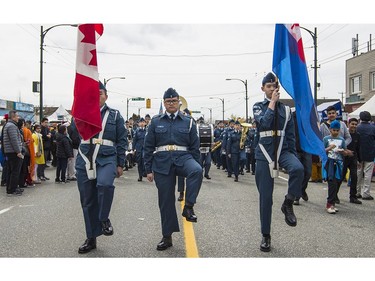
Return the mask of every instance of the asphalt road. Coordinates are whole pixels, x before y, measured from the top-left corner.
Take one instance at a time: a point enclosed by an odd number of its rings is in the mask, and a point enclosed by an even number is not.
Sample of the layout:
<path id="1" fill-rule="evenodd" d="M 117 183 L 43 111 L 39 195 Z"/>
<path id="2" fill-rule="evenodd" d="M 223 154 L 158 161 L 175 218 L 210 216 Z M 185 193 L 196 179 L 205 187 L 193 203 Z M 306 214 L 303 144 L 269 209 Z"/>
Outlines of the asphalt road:
<path id="1" fill-rule="evenodd" d="M 254 178 L 249 172 L 242 176 L 237 184 L 223 172 L 213 167 L 210 173 L 212 180 L 204 179 L 195 209 L 199 222 L 193 225 L 198 250 L 200 258 L 258 258 L 327 257 L 336 258 L 375 257 L 375 201 L 364 201 L 362 205 L 349 204 L 349 189 L 344 182 L 340 191 L 341 204 L 337 205 L 340 212 L 332 216 L 324 211 L 327 192 L 326 184 L 310 183 L 308 189 L 309 201 L 295 207 L 295 212 L 298 219 L 298 227 L 289 227 L 285 222 L 280 209 L 287 186 L 286 180 L 279 178 L 275 182 L 272 230 L 272 252 L 262 253 L 258 248 L 261 241 L 258 204 L 258 194 Z M 37 257 L 67 257 L 72 258 L 95 257 L 142 258 L 181 258 L 186 256 L 185 246 L 181 216 L 179 216 L 181 232 L 173 234 L 173 247 L 163 252 L 156 251 L 156 245 L 161 239 L 160 217 L 157 202 L 157 191 L 155 185 L 146 181 L 138 182 L 136 168 L 131 169 L 115 182 L 116 190 L 110 218 L 114 227 L 114 235 L 110 237 L 102 236 L 98 238 L 96 250 L 84 255 L 77 254 L 78 247 L 85 241 L 84 223 L 76 181 L 65 184 L 54 184 L 55 168 L 46 168 L 46 175 L 52 179 L 32 188 L 27 188 L 21 197 L 6 197 L 5 187 L 1 187 L 0 198 L 0 256 L 5 258 L 20 257 L 28 258 Z M 180 203 L 176 201 L 176 206 L 180 215 Z M 281 173 L 280 177 L 287 178 L 286 174 Z"/>

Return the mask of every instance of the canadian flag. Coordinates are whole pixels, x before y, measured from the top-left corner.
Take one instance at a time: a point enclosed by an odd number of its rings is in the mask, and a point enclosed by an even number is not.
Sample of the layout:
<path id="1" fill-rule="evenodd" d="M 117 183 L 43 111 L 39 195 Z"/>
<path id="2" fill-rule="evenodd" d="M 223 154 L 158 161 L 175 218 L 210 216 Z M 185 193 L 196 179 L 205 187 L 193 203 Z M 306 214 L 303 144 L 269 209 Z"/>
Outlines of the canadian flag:
<path id="1" fill-rule="evenodd" d="M 103 33 L 103 24 L 82 24 L 78 26 L 77 50 L 76 61 L 76 72 L 74 90 L 74 99 L 72 109 L 72 113 L 78 131 L 82 138 L 86 140 L 92 137 L 102 130 L 99 97 L 99 79 L 96 46 L 96 42 Z"/>

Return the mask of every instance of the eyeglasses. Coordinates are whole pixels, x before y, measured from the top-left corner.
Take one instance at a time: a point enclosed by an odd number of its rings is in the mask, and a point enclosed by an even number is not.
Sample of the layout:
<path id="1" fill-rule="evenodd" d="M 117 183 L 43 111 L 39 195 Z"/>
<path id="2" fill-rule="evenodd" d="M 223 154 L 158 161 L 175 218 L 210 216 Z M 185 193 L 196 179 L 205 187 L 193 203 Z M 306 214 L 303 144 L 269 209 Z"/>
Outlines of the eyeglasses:
<path id="1" fill-rule="evenodd" d="M 169 105 L 175 104 L 179 102 L 179 100 L 167 100 L 169 101 L 165 100 L 163 101 L 167 104 L 171 104 Z"/>

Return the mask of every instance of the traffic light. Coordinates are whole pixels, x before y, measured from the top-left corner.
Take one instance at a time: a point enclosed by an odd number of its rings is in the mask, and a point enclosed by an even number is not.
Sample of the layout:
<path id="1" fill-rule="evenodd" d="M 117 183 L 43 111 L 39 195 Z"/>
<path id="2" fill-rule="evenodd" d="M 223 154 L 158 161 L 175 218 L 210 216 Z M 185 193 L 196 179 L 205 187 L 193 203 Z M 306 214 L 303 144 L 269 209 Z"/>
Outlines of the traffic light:
<path id="1" fill-rule="evenodd" d="M 152 99 L 148 98 L 146 100 L 146 107 L 147 109 L 151 108 L 151 100 Z"/>

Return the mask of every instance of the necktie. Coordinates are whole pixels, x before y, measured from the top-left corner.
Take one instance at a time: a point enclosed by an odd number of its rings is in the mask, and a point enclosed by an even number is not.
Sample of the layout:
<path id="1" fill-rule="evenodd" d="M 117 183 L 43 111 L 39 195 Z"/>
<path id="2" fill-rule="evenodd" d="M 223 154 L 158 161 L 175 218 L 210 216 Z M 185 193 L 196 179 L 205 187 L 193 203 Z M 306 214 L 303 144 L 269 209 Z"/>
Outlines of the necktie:
<path id="1" fill-rule="evenodd" d="M 170 119 L 173 120 L 175 116 L 175 114 L 173 113 L 170 114 Z"/>

